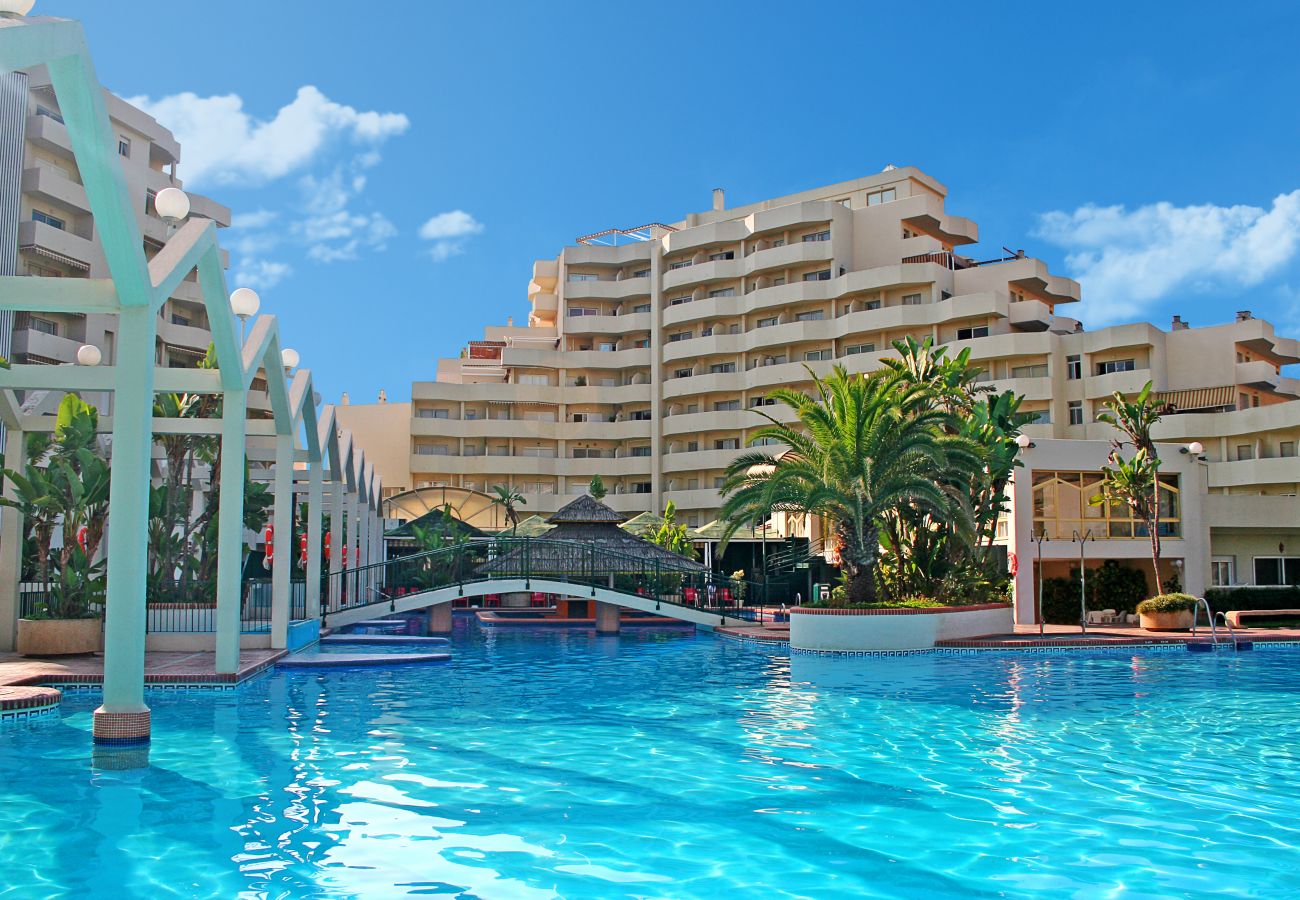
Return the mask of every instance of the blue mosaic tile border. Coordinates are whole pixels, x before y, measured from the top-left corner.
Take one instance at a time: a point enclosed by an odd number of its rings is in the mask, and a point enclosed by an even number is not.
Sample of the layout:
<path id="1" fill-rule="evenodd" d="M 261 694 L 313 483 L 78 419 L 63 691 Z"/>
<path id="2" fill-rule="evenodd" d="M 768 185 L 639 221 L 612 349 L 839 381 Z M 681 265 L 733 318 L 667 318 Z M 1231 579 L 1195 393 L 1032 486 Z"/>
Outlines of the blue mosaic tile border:
<path id="1" fill-rule="evenodd" d="M 212 683 L 168 682 L 164 683 L 150 682 L 144 686 L 146 692 L 158 690 L 166 692 L 173 692 L 212 691 L 223 692 L 236 690 L 239 685 L 232 683 Z M 103 686 L 101 682 L 71 682 L 67 683 L 49 682 L 42 685 L 52 687 L 64 692 L 92 692 L 101 691 Z M 252 679 L 246 679 L 242 684 Z"/>
<path id="2" fill-rule="evenodd" d="M 14 722 L 27 721 L 59 714 L 59 703 L 56 701 L 49 704 L 42 706 L 19 709 L 0 711 L 0 722 Z"/>

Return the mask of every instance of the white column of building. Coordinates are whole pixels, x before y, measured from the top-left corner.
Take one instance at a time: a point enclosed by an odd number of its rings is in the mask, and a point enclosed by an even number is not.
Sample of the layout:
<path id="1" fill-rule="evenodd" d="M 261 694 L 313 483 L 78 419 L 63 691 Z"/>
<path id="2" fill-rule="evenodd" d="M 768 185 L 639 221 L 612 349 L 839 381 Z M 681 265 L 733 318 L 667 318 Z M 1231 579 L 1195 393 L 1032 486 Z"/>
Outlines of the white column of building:
<path id="1" fill-rule="evenodd" d="M 362 508 L 359 490 L 351 492 L 349 498 L 346 534 L 349 548 L 349 568 L 358 568 L 364 564 L 360 551 L 360 527 Z M 353 596 L 348 599 L 353 604 L 364 602 L 368 599 L 367 593 L 359 578 L 352 578 L 349 583 L 349 589 L 356 592 L 359 596 Z"/>
<path id="2" fill-rule="evenodd" d="M 343 528 L 343 522 L 345 514 L 345 482 L 341 480 L 331 483 L 330 494 L 331 511 L 330 518 L 330 553 L 328 564 L 330 573 L 339 572 L 342 568 L 342 551 L 346 537 Z M 330 579 L 328 603 L 330 610 L 338 607 L 341 597 L 342 579 Z"/>
<path id="3" fill-rule="evenodd" d="M 96 741 L 114 743 L 148 740 L 151 732 L 150 711 L 144 700 L 144 675 L 147 614 L 145 590 L 148 549 L 148 516 L 152 455 L 152 424 L 156 311 L 147 303 L 122 307 L 119 316 L 119 348 L 117 356 L 108 534 L 108 559 L 105 628 L 103 702 L 94 714 L 93 734 Z"/>
<path id="4" fill-rule="evenodd" d="M 307 553 L 305 579 L 306 599 L 306 618 L 311 619 L 318 619 L 320 615 L 321 599 L 321 574 L 323 525 L 322 521 L 323 511 L 323 459 L 310 463 L 307 503 L 308 511 L 308 522 L 306 527 L 307 541 Z"/>
<path id="5" fill-rule="evenodd" d="M 238 669 L 241 627 L 242 575 L 244 540 L 243 506 L 245 481 L 246 393 L 239 391 L 224 391 L 219 480 L 217 595 L 215 650 L 215 668 L 217 673 L 235 673 Z"/>
<path id="6" fill-rule="evenodd" d="M 294 501 L 293 480 L 294 448 L 292 434 L 276 436 L 274 484 L 274 506 L 273 523 L 275 548 L 272 573 L 271 648 L 282 649 L 286 647 L 291 601 L 291 571 L 295 549 L 292 544 L 293 505 Z"/>
<path id="7" fill-rule="evenodd" d="M 22 514 L 18 509 L 0 506 L 0 650 L 11 650 L 15 649 L 17 621 L 19 614 L 19 591 L 21 579 L 24 523 Z M 25 432 L 16 428 L 8 428 L 4 445 L 5 457 L 11 469 L 21 470 L 26 461 Z M 12 501 L 17 500 L 17 493 L 12 480 L 4 479 L 3 496 Z"/>

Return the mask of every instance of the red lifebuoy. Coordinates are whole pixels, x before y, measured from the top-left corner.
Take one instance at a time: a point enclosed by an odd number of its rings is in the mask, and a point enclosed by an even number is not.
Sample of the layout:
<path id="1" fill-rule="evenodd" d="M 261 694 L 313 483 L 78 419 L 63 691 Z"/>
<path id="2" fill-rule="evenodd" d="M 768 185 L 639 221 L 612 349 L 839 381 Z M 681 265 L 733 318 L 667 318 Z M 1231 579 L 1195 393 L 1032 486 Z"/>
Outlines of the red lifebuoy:
<path id="1" fill-rule="evenodd" d="M 1012 577 L 1015 577 L 1018 573 L 1018 556 L 1012 551 L 1008 556 L 1008 562 L 1009 572 Z"/>
<path id="2" fill-rule="evenodd" d="M 273 563 L 274 553 L 274 526 L 269 524 L 265 527 L 264 534 L 265 545 L 264 558 L 264 566 L 269 569 Z"/>

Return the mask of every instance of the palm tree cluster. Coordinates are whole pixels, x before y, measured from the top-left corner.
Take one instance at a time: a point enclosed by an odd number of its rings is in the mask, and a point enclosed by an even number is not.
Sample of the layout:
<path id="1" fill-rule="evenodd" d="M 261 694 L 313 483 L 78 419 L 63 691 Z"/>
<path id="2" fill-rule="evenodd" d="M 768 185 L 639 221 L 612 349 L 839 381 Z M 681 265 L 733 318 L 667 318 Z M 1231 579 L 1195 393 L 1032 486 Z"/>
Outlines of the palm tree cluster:
<path id="1" fill-rule="evenodd" d="M 838 555 L 848 603 L 898 602 L 911 598 L 975 601 L 1005 596 L 1008 578 L 992 549 L 998 519 L 1007 503 L 1006 488 L 1017 462 L 1016 436 L 1034 416 L 1020 411 L 1021 397 L 1012 392 L 998 393 L 979 384 L 980 368 L 970 363 L 968 349 L 950 358 L 945 347 L 910 339 L 893 344 L 899 356 L 869 375 L 853 374 L 838 366 L 824 379 L 813 374 L 812 394 L 785 388 L 770 396 L 794 415 L 791 424 L 755 409 L 768 422 L 752 434 L 750 443 L 781 444 L 789 449 L 777 454 L 757 450 L 740 456 L 728 468 L 722 490 L 725 497 L 722 513 L 730 533 L 775 511 L 808 514 L 825 521 Z"/>

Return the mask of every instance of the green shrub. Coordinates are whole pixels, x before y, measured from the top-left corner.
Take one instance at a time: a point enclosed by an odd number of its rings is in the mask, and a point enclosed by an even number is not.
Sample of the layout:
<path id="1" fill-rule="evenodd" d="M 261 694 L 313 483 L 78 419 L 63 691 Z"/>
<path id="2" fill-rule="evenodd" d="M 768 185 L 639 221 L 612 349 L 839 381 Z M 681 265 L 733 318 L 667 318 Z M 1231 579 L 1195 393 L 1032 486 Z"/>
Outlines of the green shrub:
<path id="1" fill-rule="evenodd" d="M 1194 609 L 1198 602 L 1197 598 L 1185 593 L 1168 593 L 1144 600 L 1137 605 L 1137 613 L 1142 614 L 1170 613 L 1188 611 Z"/>
<path id="2" fill-rule="evenodd" d="M 1239 610 L 1275 610 L 1300 608 L 1300 587 L 1261 588 L 1212 588 L 1207 591 L 1205 597 L 1215 612 L 1227 612 Z"/>
<path id="3" fill-rule="evenodd" d="M 1115 560 L 1107 560 L 1099 568 L 1087 570 L 1087 610 L 1112 609 L 1129 614 L 1134 613 L 1138 605 L 1148 594 L 1145 573 L 1139 569 L 1122 567 Z M 1046 622 L 1054 624 L 1078 624 L 1080 617 L 1080 601 L 1079 572 L 1076 566 L 1066 578 L 1048 578 L 1043 583 L 1043 615 Z"/>

